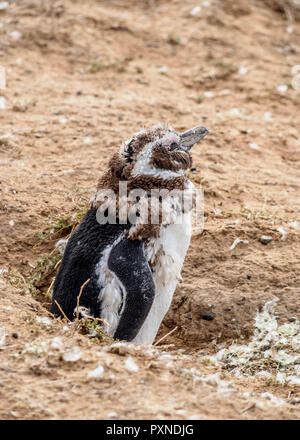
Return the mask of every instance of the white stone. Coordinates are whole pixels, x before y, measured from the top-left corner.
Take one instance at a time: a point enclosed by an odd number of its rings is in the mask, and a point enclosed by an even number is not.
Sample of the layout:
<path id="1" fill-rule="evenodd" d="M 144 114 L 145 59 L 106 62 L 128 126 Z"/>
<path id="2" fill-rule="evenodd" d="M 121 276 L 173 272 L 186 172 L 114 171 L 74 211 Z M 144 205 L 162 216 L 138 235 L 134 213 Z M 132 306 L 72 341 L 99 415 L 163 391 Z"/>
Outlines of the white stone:
<path id="1" fill-rule="evenodd" d="M 8 8 L 9 4 L 8 2 L 4 1 L 2 2 L 0 2 L 0 10 L 4 10 Z"/>
<path id="2" fill-rule="evenodd" d="M 283 93 L 287 92 L 288 88 L 289 87 L 285 84 L 277 86 L 277 91 L 281 93 Z"/>
<path id="3" fill-rule="evenodd" d="M 74 346 L 66 351 L 63 355 L 63 360 L 67 362 L 74 362 L 80 359 L 82 355 L 82 353 L 79 347 L 78 346 Z"/>
<path id="4" fill-rule="evenodd" d="M 102 378 L 104 373 L 104 369 L 102 365 L 100 363 L 97 368 L 93 370 L 88 373 L 88 377 L 92 379 L 97 379 L 95 380 Z"/>
<path id="5" fill-rule="evenodd" d="M 255 143 L 250 143 L 248 144 L 250 148 L 255 150 L 259 150 L 261 148 Z"/>
<path id="6" fill-rule="evenodd" d="M 215 97 L 214 96 L 214 92 L 210 91 L 206 91 L 203 93 L 204 97 L 209 98 Z"/>
<path id="7" fill-rule="evenodd" d="M 194 16 L 198 15 L 201 10 L 201 7 L 200 6 L 196 6 L 190 11 L 190 15 L 193 16 Z"/>
<path id="8" fill-rule="evenodd" d="M 244 75 L 248 73 L 248 69 L 247 68 L 242 66 L 242 67 L 239 68 L 238 73 L 242 75 Z"/>
<path id="9" fill-rule="evenodd" d="M 21 32 L 17 31 L 11 31 L 13 32 L 9 32 L 11 33 L 9 34 L 12 39 L 16 40 L 20 39 L 22 35 Z"/>
<path id="10" fill-rule="evenodd" d="M 132 357 L 128 357 L 125 362 L 125 367 L 128 371 L 132 372 L 136 372 L 140 369 L 139 368 Z"/>
<path id="11" fill-rule="evenodd" d="M 6 101 L 4 97 L 0 97 L 0 110 L 5 110 L 6 108 Z"/>

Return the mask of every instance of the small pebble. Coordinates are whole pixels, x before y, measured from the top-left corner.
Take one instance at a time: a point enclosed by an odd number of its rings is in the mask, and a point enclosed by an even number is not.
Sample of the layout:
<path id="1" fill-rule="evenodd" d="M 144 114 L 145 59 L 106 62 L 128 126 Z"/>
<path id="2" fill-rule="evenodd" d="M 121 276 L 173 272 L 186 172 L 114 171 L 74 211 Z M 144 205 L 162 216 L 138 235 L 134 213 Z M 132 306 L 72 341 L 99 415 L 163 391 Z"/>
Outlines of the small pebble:
<path id="1" fill-rule="evenodd" d="M 239 74 L 244 75 L 248 73 L 248 69 L 245 67 L 240 67 L 238 71 Z"/>
<path id="2" fill-rule="evenodd" d="M 261 352 L 262 351 L 265 351 L 270 349 L 271 347 L 271 345 L 267 343 L 263 345 L 260 347 Z"/>
<path id="3" fill-rule="evenodd" d="M 272 114 L 269 112 L 265 112 L 264 114 L 264 118 L 269 121 L 272 121 Z"/>
<path id="4" fill-rule="evenodd" d="M 277 231 L 281 233 L 281 240 L 285 240 L 287 236 L 287 232 L 281 227 L 280 227 L 276 229 L 278 230 Z"/>
<path id="5" fill-rule="evenodd" d="M 201 317 L 203 320 L 212 321 L 215 317 L 216 315 L 213 313 L 205 313 L 201 315 Z"/>
<path id="6" fill-rule="evenodd" d="M 97 380 L 102 378 L 104 373 L 104 369 L 102 365 L 99 364 L 97 368 L 92 371 L 91 370 L 88 374 L 88 378 L 95 379 Z"/>
<path id="7" fill-rule="evenodd" d="M 59 122 L 62 124 L 66 124 L 68 122 L 68 118 L 64 117 L 63 117 L 59 119 Z"/>
<path id="8" fill-rule="evenodd" d="M 128 371 L 133 372 L 137 372 L 139 369 L 138 365 L 135 362 L 133 358 L 129 356 L 126 360 L 125 363 L 125 367 Z"/>
<path id="9" fill-rule="evenodd" d="M 192 16 L 196 16 L 201 10 L 201 7 L 200 6 L 196 6 L 190 11 L 190 15 Z"/>
<path id="10" fill-rule="evenodd" d="M 224 310 L 227 311 L 231 311 L 233 309 L 230 307 L 228 307 Z"/>
<path id="11" fill-rule="evenodd" d="M 15 40 L 16 40 L 20 39 L 22 35 L 21 32 L 17 31 L 13 31 L 9 33 L 10 37 Z"/>
<path id="12" fill-rule="evenodd" d="M 277 86 L 277 91 L 283 93 L 287 92 L 288 88 L 289 87 L 285 84 Z"/>
<path id="13" fill-rule="evenodd" d="M 215 97 L 214 96 L 214 92 L 210 91 L 206 91 L 203 93 L 204 97 L 209 98 Z"/>
<path id="14" fill-rule="evenodd" d="M 9 4 L 7 1 L 3 1 L 1 2 L 0 3 L 0 10 L 4 10 L 8 8 Z"/>
<path id="15" fill-rule="evenodd" d="M 289 322 L 295 322 L 297 319 L 298 318 L 292 317 L 290 319 L 289 317 Z"/>
<path id="16" fill-rule="evenodd" d="M 248 143 L 249 147 L 254 150 L 258 150 L 261 148 L 255 143 Z"/>
<path id="17" fill-rule="evenodd" d="M 115 412 L 113 411 L 107 414 L 108 419 L 109 418 L 117 418 L 118 416 L 119 415 Z"/>
<path id="18" fill-rule="evenodd" d="M 248 274 L 247 277 L 247 278 L 249 281 L 252 277 L 252 275 Z"/>
<path id="19" fill-rule="evenodd" d="M 18 333 L 12 333 L 12 337 L 16 339 L 18 339 L 19 335 L 18 337 Z"/>
<path id="20" fill-rule="evenodd" d="M 261 243 L 266 245 L 267 244 L 271 242 L 272 241 L 272 237 L 271 236 L 263 235 L 260 237 L 260 241 Z"/>
<path id="21" fill-rule="evenodd" d="M 167 73 L 168 69 L 166 66 L 162 66 L 157 70 L 162 74 L 163 74 Z"/>
<path id="22" fill-rule="evenodd" d="M 0 97 L 0 110 L 5 110 L 6 108 L 6 102 L 4 97 Z"/>

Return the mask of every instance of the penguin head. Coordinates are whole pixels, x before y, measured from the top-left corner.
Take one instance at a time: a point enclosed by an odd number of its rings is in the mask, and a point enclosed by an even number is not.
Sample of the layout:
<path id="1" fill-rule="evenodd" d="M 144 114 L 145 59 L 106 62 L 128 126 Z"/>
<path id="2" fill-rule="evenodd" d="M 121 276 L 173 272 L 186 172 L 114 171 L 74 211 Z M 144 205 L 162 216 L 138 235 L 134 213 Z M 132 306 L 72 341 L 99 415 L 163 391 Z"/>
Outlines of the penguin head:
<path id="1" fill-rule="evenodd" d="M 182 133 L 177 132 L 168 126 L 163 126 L 159 125 L 137 133 L 122 146 L 120 153 L 124 162 L 126 162 L 126 169 L 130 168 L 131 177 L 142 175 L 148 175 L 166 178 L 185 174 L 183 172 L 191 167 L 192 161 L 189 149 L 207 135 L 208 131 L 204 126 L 198 126 L 193 128 Z"/>

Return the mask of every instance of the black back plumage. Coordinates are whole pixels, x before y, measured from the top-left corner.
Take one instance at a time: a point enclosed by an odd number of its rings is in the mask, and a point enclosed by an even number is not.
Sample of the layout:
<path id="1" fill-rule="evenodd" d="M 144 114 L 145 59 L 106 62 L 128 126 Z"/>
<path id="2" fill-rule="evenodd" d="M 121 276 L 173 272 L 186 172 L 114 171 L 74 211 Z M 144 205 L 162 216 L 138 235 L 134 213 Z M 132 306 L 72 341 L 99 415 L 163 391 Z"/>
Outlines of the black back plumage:
<path id="1" fill-rule="evenodd" d="M 80 305 L 90 309 L 90 313 L 95 317 L 100 317 L 100 305 L 98 301 L 99 289 L 98 280 L 95 272 L 95 268 L 100 259 L 105 248 L 113 243 L 118 237 L 129 226 L 125 224 L 99 224 L 97 221 L 95 208 L 91 208 L 86 214 L 78 227 L 71 236 L 68 241 L 60 268 L 56 277 L 54 285 L 51 312 L 56 315 L 60 316 L 61 312 L 55 302 L 56 300 L 66 315 L 70 320 L 74 319 L 74 312 L 77 302 L 77 297 L 80 292 L 80 288 L 86 280 L 90 279 L 89 283 L 85 286 L 80 299 Z"/>

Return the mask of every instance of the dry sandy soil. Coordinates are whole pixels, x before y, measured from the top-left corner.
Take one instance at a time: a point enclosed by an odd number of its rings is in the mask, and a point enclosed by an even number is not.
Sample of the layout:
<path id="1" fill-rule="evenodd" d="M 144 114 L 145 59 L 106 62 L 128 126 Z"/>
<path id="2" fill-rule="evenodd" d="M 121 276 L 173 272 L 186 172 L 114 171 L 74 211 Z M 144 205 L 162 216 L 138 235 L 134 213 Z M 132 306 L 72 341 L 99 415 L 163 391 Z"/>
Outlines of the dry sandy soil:
<path id="1" fill-rule="evenodd" d="M 299 13 L 289 2 L 217 0 L 206 2 L 165 0 L 55 1 L 13 1 L 0 12 L 0 64 L 6 68 L 7 88 L 0 91 L 0 118 L 1 215 L 0 342 L 0 418 L 6 419 L 295 419 L 300 417 L 300 385 L 280 384 L 262 377 L 239 377 L 204 358 L 233 343 L 244 344 L 251 340 L 255 315 L 267 301 L 277 298 L 276 315 L 280 325 L 300 317 L 300 170 L 299 109 L 300 89 L 294 88 L 292 67 L 300 64 L 300 36 Z M 194 235 L 172 306 L 156 339 L 176 330 L 155 347 L 113 346 L 87 335 L 52 317 L 48 311 L 52 282 L 59 260 L 55 246 L 57 240 L 69 234 L 86 208 L 98 178 L 112 153 L 133 133 L 158 122 L 168 122 L 178 131 L 204 123 L 211 133 L 193 152 L 194 170 L 190 175 L 195 185 L 205 190 L 205 220 L 203 233 Z M 262 235 L 272 236 L 272 241 L 266 246 L 259 241 Z M 203 313 L 214 313 L 212 321 L 202 319 Z M 99 363 L 104 368 L 91 375 Z M 244 241 L 231 248 L 237 238 Z"/>

